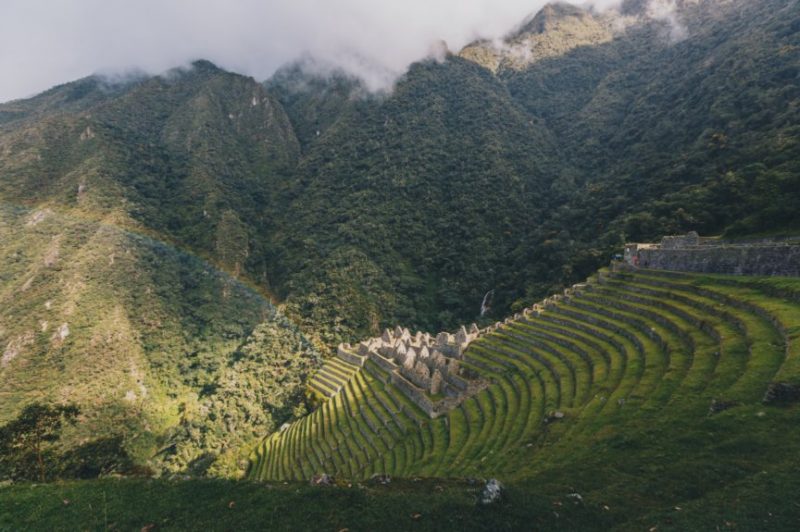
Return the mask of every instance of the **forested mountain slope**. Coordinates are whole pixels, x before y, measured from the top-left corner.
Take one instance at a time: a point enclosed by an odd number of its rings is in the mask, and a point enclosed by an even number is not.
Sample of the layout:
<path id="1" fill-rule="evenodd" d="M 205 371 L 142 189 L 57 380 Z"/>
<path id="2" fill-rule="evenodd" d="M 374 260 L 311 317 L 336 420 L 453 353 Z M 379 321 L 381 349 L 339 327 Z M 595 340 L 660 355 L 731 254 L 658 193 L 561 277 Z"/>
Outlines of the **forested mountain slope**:
<path id="1" fill-rule="evenodd" d="M 259 239 L 271 176 L 294 164 L 299 150 L 285 115 L 258 83 L 199 62 L 192 69 L 112 86 L 95 77 L 58 87 L 32 100 L 2 105 L 0 133 L 0 299 L 0 389 L 3 397 L 0 416 L 5 422 L 29 402 L 75 402 L 82 410 L 81 422 L 64 443 L 96 450 L 102 442 L 109 450 L 104 457 L 90 457 L 119 467 L 131 462 L 169 471 L 206 470 L 219 454 L 229 456 L 212 467 L 219 472 L 234 473 L 240 445 L 285 421 L 303 400 L 303 380 L 318 358 L 308 341 L 270 304 L 268 288 L 248 280 L 243 270 L 265 274 Z"/>
<path id="2" fill-rule="evenodd" d="M 281 294 L 294 304 L 292 313 L 314 323 L 339 321 L 328 339 L 351 339 L 348 330 L 374 335 L 388 314 L 407 325 L 433 329 L 476 318 L 484 293 L 494 289 L 493 314 L 497 317 L 557 287 L 586 277 L 626 240 L 644 240 L 691 229 L 730 236 L 798 231 L 798 125 L 800 17 L 796 2 L 766 0 L 757 2 L 681 2 L 674 24 L 646 17 L 646 3 L 627 2 L 623 16 L 595 14 L 562 4 L 549 6 L 501 43 L 478 42 L 440 62 L 432 60 L 412 66 L 391 93 L 364 98 L 356 88 L 343 99 L 341 78 L 326 80 L 297 68 L 270 81 L 292 120 L 307 129 L 308 116 L 321 111 L 313 139 L 305 144 L 297 178 L 287 190 L 290 229 L 278 235 L 274 249 L 282 255 L 274 263 Z M 323 314 L 342 300 L 354 303 L 330 317 Z M 349 269 L 346 278 L 336 278 L 346 263 Z"/>

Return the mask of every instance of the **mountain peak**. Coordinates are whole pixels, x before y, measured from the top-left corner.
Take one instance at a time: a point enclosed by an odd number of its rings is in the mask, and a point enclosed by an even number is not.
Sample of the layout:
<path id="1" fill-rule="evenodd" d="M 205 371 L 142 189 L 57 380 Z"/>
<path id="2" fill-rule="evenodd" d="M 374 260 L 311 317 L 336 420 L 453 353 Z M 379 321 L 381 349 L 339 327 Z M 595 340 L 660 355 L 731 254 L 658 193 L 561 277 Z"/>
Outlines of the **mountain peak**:
<path id="1" fill-rule="evenodd" d="M 570 18 L 574 18 L 583 19 L 591 16 L 588 12 L 574 5 L 563 2 L 547 3 L 542 9 L 522 23 L 519 29 L 512 34 L 512 38 L 528 34 L 542 34 L 555 29 L 561 23 Z"/>
<path id="2" fill-rule="evenodd" d="M 527 19 L 501 42 L 481 41 L 469 45 L 460 52 L 460 56 L 477 63 L 495 72 L 505 69 L 521 70 L 544 59 L 560 56 L 580 46 L 595 45 L 610 41 L 614 36 L 609 24 L 600 17 L 596 17 L 589 11 L 564 2 L 549 3 L 533 16 Z"/>
<path id="3" fill-rule="evenodd" d="M 211 61 L 204 59 L 199 59 L 191 62 L 192 68 L 198 71 L 209 73 L 215 73 L 222 72 L 224 71 Z"/>

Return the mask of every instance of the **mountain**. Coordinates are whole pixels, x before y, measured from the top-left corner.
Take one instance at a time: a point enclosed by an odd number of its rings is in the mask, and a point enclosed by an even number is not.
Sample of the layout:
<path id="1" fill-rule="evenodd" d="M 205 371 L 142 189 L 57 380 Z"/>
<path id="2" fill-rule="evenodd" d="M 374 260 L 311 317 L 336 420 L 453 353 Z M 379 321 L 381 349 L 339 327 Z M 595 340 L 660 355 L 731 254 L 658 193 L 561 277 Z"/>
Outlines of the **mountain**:
<path id="1" fill-rule="evenodd" d="M 571 4 L 563 3 L 556 3 L 547 5 L 499 43 L 488 41 L 479 41 L 469 45 L 460 51 L 459 55 L 480 64 L 496 73 L 506 70 L 526 70 L 534 64 L 549 58 L 557 58 L 579 47 L 594 46 L 609 42 L 614 38 L 614 24 L 620 22 L 616 16 L 599 16 Z"/>
<path id="2" fill-rule="evenodd" d="M 303 396 L 305 378 L 339 342 L 360 340 L 398 323 L 415 329 L 442 330 L 475 320 L 484 326 L 594 272 L 627 242 L 690 230 L 733 237 L 798 233 L 800 195 L 800 13 L 792 0 L 685 0 L 655 11 L 651 2 L 624 1 L 621 12 L 598 12 L 563 4 L 548 5 L 497 42 L 476 41 L 460 51 L 414 63 L 390 91 L 371 94 L 357 78 L 304 61 L 286 66 L 265 82 L 227 72 L 204 60 L 157 76 L 138 75 L 114 82 L 96 76 L 61 85 L 31 99 L 0 104 L 0 353 L 0 423 L 9 420 L 33 400 L 79 402 L 85 416 L 68 445 L 88 445 L 93 435 L 120 439 L 120 451 L 158 471 L 205 471 L 227 475 L 244 466 L 239 449 L 312 407 Z M 490 310 L 480 317 L 481 303 L 489 293 Z"/>
<path id="3" fill-rule="evenodd" d="M 450 325 L 477 312 L 482 297 L 501 272 L 495 261 L 522 244 L 523 227 L 514 212 L 538 213 L 544 203 L 541 191 L 552 168 L 553 140 L 546 130 L 533 123 L 500 82 L 485 69 L 456 57 L 442 63 L 431 61 L 415 65 L 389 97 L 376 96 L 350 103 L 304 154 L 298 168 L 298 178 L 287 186 L 285 201 L 291 214 L 272 245 L 280 257 L 272 271 L 291 315 L 313 320 L 307 324 L 336 323 L 338 327 L 323 337 L 328 346 L 367 333 L 377 333 L 383 325 L 397 320 L 432 328 L 441 322 Z"/>
<path id="4" fill-rule="evenodd" d="M 76 401 L 84 414 L 69 443 L 92 446 L 94 438 L 115 441 L 118 455 L 161 471 L 207 468 L 217 455 L 229 456 L 213 466 L 229 474 L 243 465 L 236 462 L 240 446 L 264 429 L 274 430 L 303 399 L 302 379 L 313 367 L 318 356 L 299 331 L 272 305 L 267 285 L 251 282 L 263 275 L 263 250 L 250 240 L 267 224 L 262 209 L 272 176 L 295 163 L 299 146 L 279 105 L 253 80 L 224 72 L 204 61 L 189 69 L 108 88 L 101 79 L 90 78 L 56 88 L 33 100 L 3 105 L 0 139 L 0 254 L 3 258 L 0 315 L 0 385 L 3 395 L 0 417 L 7 421 L 29 401 Z M 300 356 L 290 378 L 262 374 L 270 362 Z M 257 340 L 251 334 L 271 337 L 262 354 L 248 354 L 247 346 Z M 259 359 L 264 367 L 248 376 L 237 374 L 255 363 Z"/>
<path id="5" fill-rule="evenodd" d="M 626 3 L 626 15 L 599 14 L 560 4 L 549 6 L 509 35 L 501 47 L 479 42 L 440 62 L 431 60 L 413 65 L 390 94 L 347 100 L 323 95 L 341 82 L 317 77 L 315 96 L 292 97 L 286 76 L 271 81 L 294 124 L 326 102 L 327 122 L 301 157 L 299 176 L 286 202 L 294 200 L 290 222 L 298 228 L 281 234 L 279 269 L 296 257 L 296 265 L 278 281 L 280 296 L 292 305 L 293 317 L 336 308 L 336 316 L 314 318 L 314 322 L 340 320 L 328 343 L 376 333 L 369 321 L 436 329 L 476 318 L 484 293 L 495 290 L 493 318 L 564 285 L 585 278 L 627 240 L 645 240 L 692 229 L 731 236 L 798 230 L 796 180 L 798 65 L 795 54 L 797 14 L 789 1 L 721 2 L 683 2 L 672 18 L 651 18 L 642 7 Z M 478 48 L 507 54 L 496 65 L 476 56 Z M 363 265 L 363 272 L 349 271 L 346 279 L 333 279 L 344 263 Z M 349 283 L 365 286 L 372 299 L 354 289 L 336 291 Z M 676 39 L 673 24 L 686 30 L 682 39 Z M 530 61 L 513 62 L 521 53 Z"/>

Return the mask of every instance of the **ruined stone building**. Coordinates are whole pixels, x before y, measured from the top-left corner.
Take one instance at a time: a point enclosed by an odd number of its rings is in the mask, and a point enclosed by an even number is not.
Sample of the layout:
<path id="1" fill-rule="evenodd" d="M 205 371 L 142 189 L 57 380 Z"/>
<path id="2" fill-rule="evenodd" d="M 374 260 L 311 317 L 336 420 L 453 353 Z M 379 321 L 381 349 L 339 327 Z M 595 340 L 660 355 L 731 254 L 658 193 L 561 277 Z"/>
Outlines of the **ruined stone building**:
<path id="1" fill-rule="evenodd" d="M 412 335 L 410 331 L 399 326 L 392 330 L 386 329 L 382 336 L 368 339 L 356 345 L 340 344 L 337 350 L 337 356 L 346 362 L 363 367 L 367 360 L 371 360 L 386 372 L 391 383 L 399 388 L 414 402 L 433 417 L 461 402 L 474 388 L 473 383 L 461 376 L 460 362 L 466 347 L 481 333 L 476 325 L 472 324 L 468 329 L 463 326 L 454 334 L 442 332 L 434 337 L 428 333 L 418 332 Z"/>
<path id="2" fill-rule="evenodd" d="M 630 243 L 625 246 L 623 261 L 628 267 L 691 272 L 743 275 L 788 276 L 800 276 L 800 238 L 782 239 L 764 239 L 745 241 L 730 241 L 717 238 L 700 237 L 695 231 L 684 235 L 663 237 L 660 243 Z"/>

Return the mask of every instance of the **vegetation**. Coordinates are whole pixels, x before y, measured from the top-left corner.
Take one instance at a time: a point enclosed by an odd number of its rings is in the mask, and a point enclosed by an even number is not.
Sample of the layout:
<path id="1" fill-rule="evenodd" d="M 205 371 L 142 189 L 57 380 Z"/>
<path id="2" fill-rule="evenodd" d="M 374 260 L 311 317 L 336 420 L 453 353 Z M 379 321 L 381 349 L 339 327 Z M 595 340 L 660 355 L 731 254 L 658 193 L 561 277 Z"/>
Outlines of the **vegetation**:
<path id="1" fill-rule="evenodd" d="M 114 84 L 95 76 L 63 85 L 28 100 L 0 104 L 0 423 L 13 428 L 28 405 L 76 404 L 81 421 L 60 428 L 58 468 L 45 468 L 45 478 L 87 478 L 115 473 L 237 476 L 243 474 L 249 449 L 268 436 L 253 458 L 253 478 L 301 480 L 321 470 L 356 481 L 384 471 L 398 476 L 502 476 L 511 482 L 512 507 L 490 518 L 555 527 L 555 501 L 579 513 L 568 526 L 637 526 L 664 521 L 710 528 L 730 519 L 757 528 L 764 508 L 779 508 L 773 493 L 796 488 L 786 473 L 798 466 L 784 442 L 796 436 L 796 405 L 761 405 L 771 380 L 797 385 L 797 357 L 781 350 L 797 336 L 796 281 L 655 275 L 611 279 L 533 323 L 516 323 L 476 343 L 468 355 L 468 366 L 496 383 L 442 420 L 428 421 L 369 366 L 362 372 L 328 366 L 311 381 L 317 396 L 305 397 L 306 382 L 337 342 L 362 339 L 395 324 L 434 331 L 477 319 L 485 293 L 494 293 L 485 325 L 591 274 L 626 242 L 690 230 L 739 238 L 800 232 L 800 62 L 797 6 L 785 0 L 680 3 L 688 38 L 671 42 L 661 22 L 638 22 L 613 35 L 595 16 L 559 7 L 521 27 L 512 39 L 545 45 L 528 63 L 498 62 L 478 42 L 463 53 L 413 64 L 390 93 L 370 95 L 358 81 L 339 73 L 323 77 L 304 64 L 291 65 L 263 84 L 199 60 L 190 68 Z M 228 483 L 107 482 L 42 487 L 12 486 L 1 492 L 20 511 L 55 521 L 57 508 L 36 493 L 82 493 L 98 509 L 98 494 L 167 489 L 176 508 L 185 508 L 192 488 L 217 498 Z M 451 507 L 483 523 L 462 487 L 448 485 L 429 501 L 398 488 L 393 509 L 410 497 L 434 516 Z M 245 483 L 235 487 L 267 504 L 293 504 L 321 494 Z M 350 488 L 329 492 L 366 504 L 365 526 L 380 522 L 384 505 Z M 37 469 L 4 467 L 3 478 L 30 478 Z M 175 517 L 201 525 L 219 510 L 203 510 L 194 522 L 178 510 Z M 778 525 L 797 516 L 785 506 L 773 512 Z M 590 505 L 567 505 L 565 496 L 577 490 Z M 753 498 L 738 506 L 725 499 L 732 490 Z M 119 509 L 120 526 L 134 526 L 133 515 Z M 310 406 L 343 388 L 306 418 Z M 68 525 L 99 514 L 71 515 Z M 554 411 L 565 412 L 565 421 L 549 422 Z M 324 521 L 351 527 L 334 515 Z"/>
<path id="2" fill-rule="evenodd" d="M 493 319 L 591 274 L 628 240 L 648 240 L 687 230 L 732 236 L 798 233 L 798 105 L 796 14 L 784 0 L 730 3 L 698 2 L 682 7 L 688 38 L 670 42 L 659 22 L 635 24 L 614 35 L 610 22 L 574 9 L 551 7 L 511 36 L 512 42 L 540 42 L 530 63 L 487 64 L 475 45 L 442 61 L 417 62 L 388 94 L 369 94 L 358 81 L 338 73 L 322 77 L 308 61 L 288 66 L 263 85 L 200 61 L 191 69 L 113 86 L 93 78 L 56 88 L 36 98 L 0 106 L 3 151 L 0 188 L 4 202 L 80 207 L 83 215 L 98 217 L 114 213 L 113 223 L 141 229 L 198 254 L 269 293 L 320 350 L 370 335 L 393 323 L 438 331 L 476 318 L 484 293 L 494 289 Z"/>
<path id="3" fill-rule="evenodd" d="M 142 473 L 204 471 L 234 476 L 245 465 L 239 461 L 240 446 L 282 424 L 302 401 L 303 382 L 318 356 L 301 334 L 262 295 L 192 255 L 158 241 L 105 224 L 47 209 L 32 210 L 0 205 L 0 260 L 3 265 L 0 313 L 0 425 L 13 421 L 27 404 L 57 405 L 69 401 L 81 409 L 81 423 L 64 428 L 60 444 L 65 470 L 55 470 L 54 476 L 82 478 L 92 473 L 81 465 L 90 453 L 98 453 L 96 472 L 125 469 L 132 460 Z"/>
<path id="4" fill-rule="evenodd" d="M 74 406 L 50 406 L 38 404 L 27 405 L 15 420 L 0 428 L 0 475 L 16 480 L 38 480 L 43 483 L 47 478 L 47 471 L 55 466 L 49 462 L 55 459 L 51 456 L 51 448 L 60 439 L 62 426 L 65 422 L 74 424 L 80 410 Z"/>
<path id="5" fill-rule="evenodd" d="M 672 43 L 659 23 L 632 26 L 613 38 L 595 35 L 598 24 L 574 16 L 575 8 L 551 9 L 512 37 L 517 40 L 540 30 L 553 56 L 537 57 L 527 66 L 496 67 L 470 52 L 413 65 L 390 94 L 362 99 L 357 84 L 334 77 L 328 82 L 300 67 L 288 69 L 269 82 L 297 129 L 304 132 L 297 179 L 286 185 L 287 228 L 275 236 L 271 269 L 276 293 L 287 302 L 290 314 L 318 332 L 329 345 L 373 335 L 385 325 L 399 324 L 434 331 L 476 319 L 484 293 L 495 290 L 491 317 L 498 318 L 592 273 L 627 241 L 649 241 L 667 234 L 697 230 L 704 234 L 749 235 L 757 233 L 798 234 L 798 174 L 798 86 L 797 15 L 784 0 L 753 2 L 701 2 L 685 6 L 679 21 L 687 25 L 687 39 Z M 338 275 L 347 263 L 347 276 Z"/>
<path id="6" fill-rule="evenodd" d="M 641 441 L 620 440 L 591 462 L 581 462 L 529 481 L 507 483 L 503 502 L 485 508 L 475 503 L 483 483 L 475 480 L 393 479 L 387 486 L 376 482 L 342 484 L 331 487 L 311 487 L 304 483 L 260 483 L 197 479 L 181 481 L 114 479 L 0 486 L 0 529 L 88 530 L 140 530 L 148 526 L 158 530 L 239 529 L 305 530 L 309 529 L 394 530 L 627 530 L 794 530 L 800 516 L 800 508 L 788 497 L 800 487 L 796 473 L 783 461 L 732 482 L 722 474 L 730 466 L 733 447 L 747 448 L 751 444 L 721 433 L 716 458 L 724 458 L 720 466 L 693 463 L 677 468 L 670 463 L 671 455 L 658 453 L 641 460 L 631 447 Z M 588 496 L 583 488 L 604 482 L 615 469 L 612 464 L 622 464 L 615 476 L 619 481 Z M 612 460 L 595 475 L 583 467 L 595 467 L 606 458 Z M 699 481 L 710 489 L 700 495 L 691 487 Z M 684 490 L 671 497 L 678 483 L 683 483 Z M 638 496 L 637 488 L 644 490 L 647 500 Z M 574 480 L 563 480 L 574 474 Z"/>
<path id="7" fill-rule="evenodd" d="M 800 388 L 800 359 L 797 345 L 800 283 L 795 279 L 712 276 L 643 271 L 633 274 L 611 274 L 603 270 L 582 292 L 547 308 L 541 316 L 517 319 L 469 344 L 463 364 L 493 383 L 442 418 L 431 420 L 386 380 L 383 369 L 369 361 L 340 391 L 309 416 L 266 438 L 253 455 L 250 479 L 299 481 L 324 472 L 340 479 L 365 480 L 377 475 L 444 478 L 496 476 L 523 485 L 536 486 L 536 493 L 579 493 L 581 503 L 594 507 L 640 506 L 625 512 L 626 519 L 689 504 L 697 508 L 720 499 L 720 486 L 749 486 L 798 467 L 794 443 L 800 404 L 772 401 L 766 392 L 773 381 Z M 797 515 L 797 509 L 777 500 L 769 503 L 770 512 Z M 619 525 L 610 514 L 598 526 Z"/>
<path id="8" fill-rule="evenodd" d="M 180 470 L 188 463 L 188 472 L 195 474 L 210 474 L 214 476 L 239 476 L 246 469 L 248 450 L 266 430 L 272 432 L 285 422 L 301 417 L 306 414 L 306 379 L 316 368 L 320 358 L 301 335 L 284 320 L 264 322 L 255 328 L 244 345 L 230 355 L 225 367 L 221 368 L 214 381 L 204 385 L 196 403 L 182 405 L 180 424 L 171 433 L 166 454 L 174 470 Z M 198 450 L 205 451 L 199 457 Z"/>
<path id="9" fill-rule="evenodd" d="M 153 526 L 167 530 L 227 527 L 297 529 L 306 528 L 480 530 L 550 528 L 574 530 L 709 529 L 793 529 L 800 518 L 800 508 L 786 497 L 797 489 L 798 403 L 764 403 L 764 392 L 772 380 L 800 384 L 797 352 L 798 280 L 667 274 L 656 272 L 614 275 L 602 272 L 590 290 L 529 320 L 517 321 L 473 343 L 466 355 L 474 370 L 493 378 L 494 384 L 436 425 L 411 409 L 389 410 L 402 396 L 372 376 L 381 370 L 370 364 L 309 417 L 269 440 L 274 445 L 254 473 L 281 478 L 312 475 L 333 445 L 339 446 L 324 470 L 336 472 L 336 485 L 322 488 L 294 482 L 266 483 L 191 480 L 181 481 L 114 479 L 41 485 L 21 483 L 0 487 L 0 528 L 64 529 L 95 528 L 139 529 Z M 461 476 L 500 475 L 507 487 L 502 502 L 484 508 L 476 503 L 483 481 L 424 478 L 456 472 Z M 405 478 L 355 480 L 388 471 Z M 300 460 L 280 451 L 283 439 Z M 565 413 L 563 420 L 551 415 L 556 408 Z M 519 379 L 530 370 L 536 377 Z M 314 417 L 328 421 L 309 424 Z"/>

